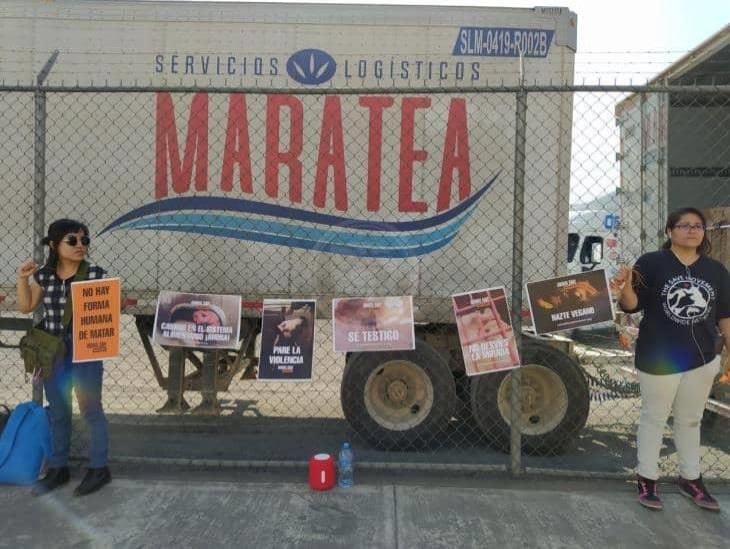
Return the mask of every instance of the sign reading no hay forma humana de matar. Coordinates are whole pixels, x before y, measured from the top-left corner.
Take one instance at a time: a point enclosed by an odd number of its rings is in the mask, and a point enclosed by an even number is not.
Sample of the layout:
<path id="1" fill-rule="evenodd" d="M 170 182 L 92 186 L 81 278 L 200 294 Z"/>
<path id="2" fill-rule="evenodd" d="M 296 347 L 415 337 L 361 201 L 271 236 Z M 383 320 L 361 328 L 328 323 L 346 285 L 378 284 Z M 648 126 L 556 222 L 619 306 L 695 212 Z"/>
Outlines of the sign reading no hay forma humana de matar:
<path id="1" fill-rule="evenodd" d="M 451 296 L 467 375 L 471 376 L 511 369 L 520 366 L 520 360 L 514 335 L 504 286 L 456 294 Z"/>
<path id="2" fill-rule="evenodd" d="M 573 329 L 614 320 L 614 309 L 606 270 L 601 269 L 527 283 L 528 301 L 536 333 L 541 334 Z"/>
<path id="3" fill-rule="evenodd" d="M 241 298 L 237 295 L 230 295 L 187 293 L 164 290 L 159 293 L 153 333 L 153 342 L 162 346 L 216 349 L 237 349 L 241 318 Z"/>
<path id="4" fill-rule="evenodd" d="M 85 362 L 115 358 L 119 357 L 120 341 L 121 286 L 119 277 L 106 279 L 73 282 L 71 285 L 73 313 L 72 317 L 73 345 L 73 362 Z"/>
<path id="5" fill-rule="evenodd" d="M 261 349 L 258 367 L 258 380 L 273 380 L 306 381 L 312 379 L 315 333 L 316 301 L 311 299 L 265 299 L 263 303 L 261 338 Z"/>

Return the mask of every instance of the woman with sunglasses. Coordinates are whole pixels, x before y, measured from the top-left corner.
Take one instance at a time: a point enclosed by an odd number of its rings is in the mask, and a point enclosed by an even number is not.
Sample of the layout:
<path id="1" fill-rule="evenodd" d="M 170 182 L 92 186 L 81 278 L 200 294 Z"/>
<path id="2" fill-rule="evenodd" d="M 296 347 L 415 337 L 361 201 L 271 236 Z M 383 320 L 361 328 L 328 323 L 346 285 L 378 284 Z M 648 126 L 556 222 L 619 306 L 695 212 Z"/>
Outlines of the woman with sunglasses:
<path id="1" fill-rule="evenodd" d="M 639 375 L 642 402 L 637 437 L 638 460 L 637 477 L 640 504 L 651 509 L 663 509 L 657 492 L 658 464 L 664 429 L 671 409 L 673 416 L 674 440 L 679 460 L 679 490 L 701 508 L 718 511 L 720 506 L 704 486 L 700 472 L 700 426 L 703 412 L 715 378 L 722 366 L 716 343 L 721 332 L 726 347 L 730 349 L 730 276 L 722 263 L 709 258 L 710 245 L 706 233 L 706 219 L 700 210 L 686 207 L 669 214 L 665 229 L 667 240 L 660 251 L 640 256 L 633 269 L 623 267 L 614 279 L 620 287 L 619 304 L 625 312 L 643 311 L 636 347 L 635 362 Z"/>
<path id="2" fill-rule="evenodd" d="M 68 326 L 64 330 L 62 321 L 66 302 L 71 293 L 70 285 L 86 257 L 90 241 L 88 228 L 81 222 L 68 219 L 62 219 L 52 222 L 42 243 L 50 247 L 47 263 L 40 268 L 30 259 L 19 265 L 17 283 L 18 305 L 20 313 L 31 313 L 42 303 L 44 308 L 43 329 L 51 334 L 65 337 L 66 355 L 55 365 L 51 376 L 42 382 L 48 402 L 52 441 L 52 454 L 47 458 L 48 466 L 46 474 L 33 488 L 33 495 L 44 494 L 67 483 L 70 478 L 68 464 L 72 423 L 72 407 L 71 392 L 74 387 L 81 414 L 88 426 L 90 435 L 89 456 L 89 467 L 82 481 L 74 491 L 74 495 L 85 495 L 96 491 L 109 482 L 111 477 L 107 464 L 108 444 L 107 420 L 101 403 L 103 367 L 102 361 L 72 363 L 72 336 Z M 103 279 L 105 271 L 97 266 L 87 264 L 86 280 Z M 33 282 L 28 281 L 32 274 Z"/>

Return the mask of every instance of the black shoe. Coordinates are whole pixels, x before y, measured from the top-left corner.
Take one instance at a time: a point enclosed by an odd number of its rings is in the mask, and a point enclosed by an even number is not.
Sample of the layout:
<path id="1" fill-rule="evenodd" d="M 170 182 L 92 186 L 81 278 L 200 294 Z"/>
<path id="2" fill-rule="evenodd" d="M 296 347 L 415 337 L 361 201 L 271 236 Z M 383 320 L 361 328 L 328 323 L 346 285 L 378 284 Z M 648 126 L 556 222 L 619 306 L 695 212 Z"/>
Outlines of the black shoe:
<path id="1" fill-rule="evenodd" d="M 686 480 L 680 476 L 678 480 L 679 489 L 681 493 L 692 500 L 700 508 L 713 511 L 720 511 L 720 506 L 716 499 L 711 496 L 704 484 L 701 476 L 695 480 Z"/>
<path id="2" fill-rule="evenodd" d="M 637 474 L 638 500 L 641 505 L 647 508 L 655 510 L 662 510 L 663 506 L 662 502 L 658 495 L 657 486 L 657 482 L 654 480 L 645 478 Z"/>
<path id="3" fill-rule="evenodd" d="M 80 496 L 87 495 L 96 491 L 111 481 L 111 474 L 109 468 L 105 466 L 100 468 L 88 468 L 87 472 L 82 481 L 74 491 L 74 496 Z"/>
<path id="4" fill-rule="evenodd" d="M 48 468 L 45 476 L 34 485 L 31 491 L 32 495 L 39 496 L 47 493 L 67 483 L 70 479 L 69 467 L 65 466 L 64 467 Z"/>

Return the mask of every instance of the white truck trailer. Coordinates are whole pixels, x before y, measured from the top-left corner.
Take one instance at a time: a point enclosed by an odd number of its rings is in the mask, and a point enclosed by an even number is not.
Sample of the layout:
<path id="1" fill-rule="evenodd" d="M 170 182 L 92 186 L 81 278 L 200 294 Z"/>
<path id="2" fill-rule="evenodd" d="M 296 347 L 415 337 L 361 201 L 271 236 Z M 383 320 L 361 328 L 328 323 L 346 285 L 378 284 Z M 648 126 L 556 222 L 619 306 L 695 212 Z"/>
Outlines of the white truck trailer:
<path id="1" fill-rule="evenodd" d="M 519 84 L 521 58 L 530 84 L 572 84 L 577 17 L 564 7 L 504 8 L 120 1 L 7 1 L 0 4 L 0 55 L 5 83 L 32 83 L 54 50 L 60 51 L 44 83 L 48 87 L 45 128 L 45 223 L 57 217 L 84 218 L 94 231 L 93 259 L 123 279 L 125 312 L 136 315 L 144 337 L 160 290 L 240 294 L 246 318 L 255 319 L 261 299 L 291 296 L 318 297 L 320 314 L 328 315 L 330 299 L 337 296 L 413 295 L 420 342 L 413 353 L 374 353 L 349 357 L 343 380 L 342 401 L 347 418 L 362 435 L 382 447 L 400 447 L 434 437 L 454 413 L 455 379 L 463 373 L 450 299 L 453 293 L 511 282 L 516 93 L 473 93 L 470 89 Z M 525 241 L 524 268 L 525 281 L 565 273 L 573 98 L 565 92 L 531 95 L 527 111 Z M 584 426 L 588 408 L 587 385 L 576 363 L 566 355 L 526 343 L 523 355 L 523 380 L 531 391 L 523 412 L 526 449 L 555 451 Z M 34 182 L 31 155 L 0 175 L 5 194 L 2 246 L 18 259 L 32 249 Z M 500 448 L 509 445 L 508 374 L 491 374 L 472 382 L 472 406 L 480 424 Z M 3 148 L 33 151 L 33 95 L 17 93 L 5 96 L 6 113 L 28 116 L 23 131 L 5 133 Z M 14 308 L 15 264 L 0 264 L 2 308 Z M 407 391 L 391 390 L 405 382 Z M 243 328 L 256 331 L 254 320 Z"/>

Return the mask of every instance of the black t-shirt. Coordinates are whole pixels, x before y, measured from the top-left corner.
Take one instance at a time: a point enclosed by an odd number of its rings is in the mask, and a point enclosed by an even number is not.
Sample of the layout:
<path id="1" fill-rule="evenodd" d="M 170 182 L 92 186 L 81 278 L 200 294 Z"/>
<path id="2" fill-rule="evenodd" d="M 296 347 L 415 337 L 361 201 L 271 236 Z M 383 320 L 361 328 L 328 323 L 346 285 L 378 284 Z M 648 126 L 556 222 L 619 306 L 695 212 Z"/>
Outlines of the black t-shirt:
<path id="1" fill-rule="evenodd" d="M 642 255 L 634 265 L 639 274 L 634 276 L 633 286 L 638 298 L 638 306 L 633 310 L 623 309 L 627 312 L 643 311 L 635 353 L 635 363 L 638 370 L 651 374 L 663 375 L 689 371 L 712 360 L 716 355 L 715 347 L 718 336 L 717 320 L 730 317 L 730 276 L 726 268 L 717 261 L 702 255 L 693 265 L 686 266 L 668 249 Z"/>

